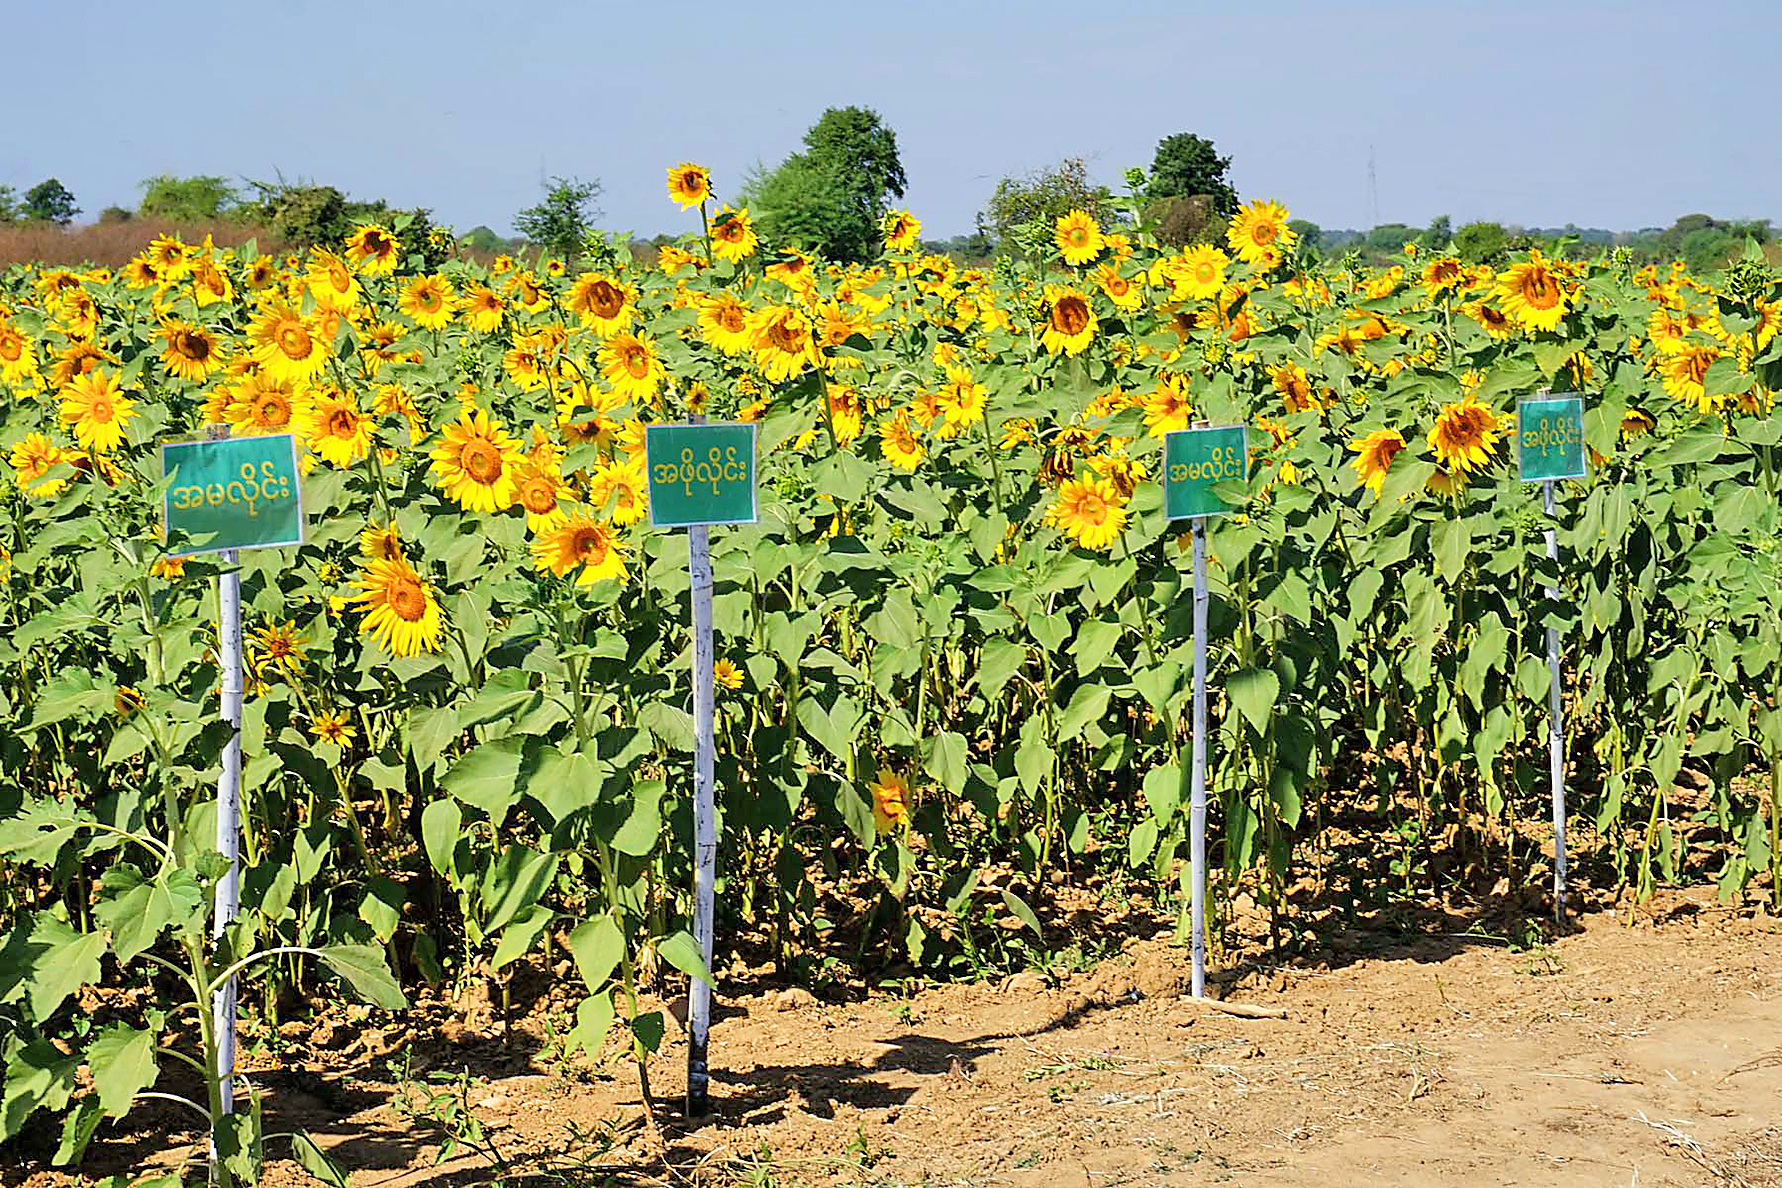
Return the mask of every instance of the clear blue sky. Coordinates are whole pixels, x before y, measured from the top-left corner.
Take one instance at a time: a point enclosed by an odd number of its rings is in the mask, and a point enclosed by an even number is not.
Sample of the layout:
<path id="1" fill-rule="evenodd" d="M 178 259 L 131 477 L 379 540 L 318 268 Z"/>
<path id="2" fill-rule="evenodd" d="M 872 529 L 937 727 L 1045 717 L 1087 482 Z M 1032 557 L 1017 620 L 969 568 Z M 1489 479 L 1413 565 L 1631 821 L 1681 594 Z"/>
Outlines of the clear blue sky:
<path id="1" fill-rule="evenodd" d="M 1423 224 L 1433 216 L 1633 229 L 1692 212 L 1782 219 L 1782 153 L 1776 149 L 1775 65 L 1782 43 L 1774 0 L 1679 3 L 1400 2 L 1056 3 L 911 2 L 578 4 L 542 1 L 216 0 L 0 0 L 8 42 L 0 180 L 21 190 L 52 174 L 71 188 L 89 220 L 106 204 L 135 205 L 140 179 L 160 172 L 315 179 L 360 197 L 428 207 L 461 231 L 482 223 L 510 235 L 513 212 L 537 200 L 541 172 L 600 178 L 604 225 L 649 234 L 688 226 L 662 189 L 665 167 L 685 159 L 709 165 L 725 197 L 755 162 L 778 163 L 826 105 L 870 105 L 896 130 L 910 186 L 906 201 L 935 237 L 965 232 L 998 178 L 1080 154 L 1103 181 L 1149 159 L 1160 136 L 1187 129 L 1215 140 L 1243 197 L 1273 197 L 1327 228 L 1373 224 L 1367 160 L 1375 153 L 1379 219 Z"/>

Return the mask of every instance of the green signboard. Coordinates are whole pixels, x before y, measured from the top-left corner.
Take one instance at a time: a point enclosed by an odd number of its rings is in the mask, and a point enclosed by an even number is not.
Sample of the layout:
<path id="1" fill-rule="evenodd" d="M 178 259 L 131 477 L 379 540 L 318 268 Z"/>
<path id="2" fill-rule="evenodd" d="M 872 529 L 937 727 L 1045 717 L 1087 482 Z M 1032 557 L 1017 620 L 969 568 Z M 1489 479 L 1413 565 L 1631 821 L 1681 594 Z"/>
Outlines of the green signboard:
<path id="1" fill-rule="evenodd" d="M 1517 446 L 1521 479 L 1525 481 L 1536 481 L 1587 477 L 1584 445 L 1582 398 L 1575 394 L 1527 398 L 1518 403 Z"/>
<path id="2" fill-rule="evenodd" d="M 1174 519 L 1229 514 L 1234 508 L 1216 495 L 1214 488 L 1218 483 L 1243 480 L 1247 473 L 1247 449 L 1246 432 L 1242 425 L 1173 431 L 1165 437 L 1164 501 L 1167 518 Z"/>
<path id="3" fill-rule="evenodd" d="M 657 527 L 681 527 L 701 524 L 754 523 L 758 518 L 756 490 L 756 425 L 736 423 L 649 425 L 646 431 L 646 456 L 649 486 L 650 522 Z"/>
<path id="4" fill-rule="evenodd" d="M 163 477 L 171 480 L 164 498 L 164 521 L 168 532 L 200 540 L 196 547 L 179 546 L 170 556 L 184 556 L 227 550 L 302 544 L 304 531 L 296 445 L 292 434 L 165 443 L 161 448 Z"/>

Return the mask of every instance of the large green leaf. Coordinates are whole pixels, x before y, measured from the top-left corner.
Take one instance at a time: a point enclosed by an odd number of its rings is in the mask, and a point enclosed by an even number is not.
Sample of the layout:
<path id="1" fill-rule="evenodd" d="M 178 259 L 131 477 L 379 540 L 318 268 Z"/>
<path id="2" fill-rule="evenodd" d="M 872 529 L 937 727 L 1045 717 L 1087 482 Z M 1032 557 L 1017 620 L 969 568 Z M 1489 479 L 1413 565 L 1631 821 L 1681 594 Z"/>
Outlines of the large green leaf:
<path id="1" fill-rule="evenodd" d="M 155 1049 L 157 1036 L 151 1031 L 134 1029 L 121 1024 L 113 1024 L 93 1039 L 86 1053 L 95 1088 L 105 1114 L 119 1118 L 128 1112 L 137 1093 L 152 1086 L 158 1075 Z"/>
<path id="2" fill-rule="evenodd" d="M 1269 715 L 1279 694 L 1280 684 L 1277 674 L 1269 668 L 1252 668 L 1233 673 L 1226 679 L 1226 692 L 1231 701 L 1259 733 L 1265 731 Z"/>
<path id="3" fill-rule="evenodd" d="M 442 783 L 445 790 L 461 803 L 482 810 L 498 827 L 521 794 L 522 738 L 514 737 L 479 745 L 455 762 Z"/>
<path id="4" fill-rule="evenodd" d="M 319 954 L 323 961 L 361 996 L 374 1005 L 389 1010 L 403 1010 L 409 1005 L 388 967 L 383 951 L 376 946 L 355 944 L 338 944 L 320 948 Z"/>
<path id="5" fill-rule="evenodd" d="M 0 1142 L 5 1142 L 17 1136 L 33 1113 L 40 1108 L 55 1112 L 65 1106 L 75 1086 L 76 1074 L 80 1062 L 77 1056 L 67 1055 L 47 1040 L 40 1039 L 27 1044 L 13 1037 L 6 1046 L 4 1094 L 0 1099 Z"/>

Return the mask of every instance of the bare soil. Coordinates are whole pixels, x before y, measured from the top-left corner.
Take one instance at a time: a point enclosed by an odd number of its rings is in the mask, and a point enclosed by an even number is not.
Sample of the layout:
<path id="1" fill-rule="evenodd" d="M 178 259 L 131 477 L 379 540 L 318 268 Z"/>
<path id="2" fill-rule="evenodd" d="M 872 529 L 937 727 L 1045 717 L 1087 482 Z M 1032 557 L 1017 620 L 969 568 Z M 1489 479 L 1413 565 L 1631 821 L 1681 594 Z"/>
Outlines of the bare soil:
<path id="1" fill-rule="evenodd" d="M 270 1132 L 304 1127 L 348 1169 L 352 1188 L 445 1188 L 486 1183 L 842 1185 L 1457 1185 L 1782 1186 L 1782 922 L 1759 909 L 1719 905 L 1705 888 L 1665 892 L 1640 908 L 1599 903 L 1552 943 L 1525 945 L 1425 928 L 1410 934 L 1373 923 L 1326 933 L 1314 961 L 1249 964 L 1215 978 L 1216 996 L 1285 1013 L 1285 1018 L 1240 1018 L 1187 1000 L 1187 955 L 1166 937 L 1132 940 L 1117 957 L 1061 980 L 1036 974 L 829 1005 L 794 987 L 725 998 L 712 1032 L 713 1114 L 694 1124 L 680 1118 L 685 1040 L 673 1022 L 651 1069 L 658 1127 L 647 1126 L 629 1060 L 561 1059 L 563 1008 L 575 1001 L 572 972 L 539 969 L 532 1012 L 504 1037 L 494 1006 L 477 993 L 419 1008 L 402 1027 L 383 1027 L 356 1007 L 285 1025 L 282 1060 L 256 1049 Z M 84 1169 L 88 1175 L 167 1166 L 202 1150 L 183 1117 L 137 1113 L 126 1130 L 101 1132 Z M 441 1131 L 392 1103 L 422 1085 L 451 1097 L 485 1128 L 479 1143 L 439 1162 Z M 268 1182 L 278 1188 L 314 1183 L 273 1143 Z M 68 1182 L 42 1167 L 7 1167 L 0 1180 L 40 1188 Z M 461 1089 L 444 1077 L 468 1070 Z"/>

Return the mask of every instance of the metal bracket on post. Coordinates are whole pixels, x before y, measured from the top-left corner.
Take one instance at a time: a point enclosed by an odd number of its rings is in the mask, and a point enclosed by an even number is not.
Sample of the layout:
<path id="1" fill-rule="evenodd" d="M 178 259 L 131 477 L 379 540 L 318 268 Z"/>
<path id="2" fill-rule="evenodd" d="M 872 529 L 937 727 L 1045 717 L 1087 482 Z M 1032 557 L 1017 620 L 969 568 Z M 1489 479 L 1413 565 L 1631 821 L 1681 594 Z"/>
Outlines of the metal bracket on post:
<path id="1" fill-rule="evenodd" d="M 1562 681 L 1559 635 L 1557 627 L 1549 626 L 1547 630 L 1547 651 L 1550 674 L 1549 706 L 1550 710 L 1549 742 L 1550 778 L 1554 835 L 1554 909 L 1556 922 L 1562 925 L 1566 922 L 1566 882 L 1567 866 L 1564 774 L 1565 756 Z M 1549 522 L 1544 532 L 1548 559 L 1558 562 L 1556 531 L 1552 523 L 1556 508 L 1554 479 L 1543 481 L 1543 503 Z M 1548 585 L 1545 592 L 1550 600 L 1557 600 L 1560 592 L 1557 586 Z"/>

